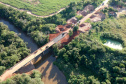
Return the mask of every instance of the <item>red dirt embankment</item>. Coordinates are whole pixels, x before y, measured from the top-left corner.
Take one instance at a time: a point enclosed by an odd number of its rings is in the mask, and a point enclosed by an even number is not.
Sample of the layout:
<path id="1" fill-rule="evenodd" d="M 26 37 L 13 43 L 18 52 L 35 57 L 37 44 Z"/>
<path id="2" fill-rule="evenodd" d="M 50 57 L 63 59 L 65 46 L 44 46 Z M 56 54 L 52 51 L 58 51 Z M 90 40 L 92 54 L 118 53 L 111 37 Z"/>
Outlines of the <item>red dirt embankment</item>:
<path id="1" fill-rule="evenodd" d="M 75 32 L 74 31 L 72 36 L 68 36 L 70 35 L 68 33 L 64 38 L 59 41 L 62 45 L 62 48 L 65 44 L 66 46 L 69 42 L 73 41 L 71 40 L 73 39 L 81 33 L 78 31 Z"/>
<path id="2" fill-rule="evenodd" d="M 72 33 L 74 34 L 70 37 L 68 33 L 64 38 L 63 38 L 59 41 L 61 44 L 62 45 L 61 48 L 65 45 L 66 45 L 70 42 L 73 40 L 71 39 L 73 39 L 81 33 L 78 31 Z M 50 33 L 49 37 L 50 42 L 52 40 L 60 34 L 63 32 L 59 32 L 61 33 L 51 34 Z"/>

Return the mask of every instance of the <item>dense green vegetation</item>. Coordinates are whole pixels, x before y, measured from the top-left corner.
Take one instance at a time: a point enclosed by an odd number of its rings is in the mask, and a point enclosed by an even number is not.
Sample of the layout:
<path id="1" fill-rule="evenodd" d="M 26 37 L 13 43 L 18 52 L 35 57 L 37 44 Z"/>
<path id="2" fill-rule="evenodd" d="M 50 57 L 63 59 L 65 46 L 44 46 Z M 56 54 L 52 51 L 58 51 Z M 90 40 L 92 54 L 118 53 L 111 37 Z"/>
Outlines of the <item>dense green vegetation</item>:
<path id="1" fill-rule="evenodd" d="M 68 6 L 69 3 L 72 2 L 77 2 L 82 0 L 51 0 L 53 1 L 47 0 L 15 0 L 17 1 L 13 0 L 9 1 L 11 0 L 0 0 L 0 1 L 11 5 L 18 8 L 22 9 L 29 10 L 33 13 L 39 15 L 44 15 L 42 16 L 47 15 L 48 15 L 56 12 L 62 8 Z"/>
<path id="2" fill-rule="evenodd" d="M 125 36 L 126 30 L 126 18 L 124 15 L 123 18 L 114 19 L 113 17 L 105 19 L 104 21 L 100 22 L 91 23 L 93 29 L 86 33 L 82 34 L 81 34 L 73 40 L 69 44 L 64 46 L 65 47 L 59 50 L 57 45 L 54 46 L 54 50 L 55 54 L 57 54 L 58 57 L 55 63 L 59 68 L 65 75 L 67 78 L 69 84 L 126 84 L 126 45 L 126 34 Z M 103 45 L 103 43 L 102 43 L 105 38 L 110 38 L 120 42 L 123 44 L 123 50 L 118 50 L 112 49 L 108 47 Z"/>
<path id="3" fill-rule="evenodd" d="M 2 23 L 0 23 L 0 76 L 4 71 L 5 70 L 13 66 L 15 65 L 13 64 L 15 64 L 28 55 L 30 51 L 27 47 L 23 40 L 14 32 L 13 31 L 9 31 L 8 26 L 7 26 Z"/>
<path id="4" fill-rule="evenodd" d="M 123 7 L 121 6 L 126 6 L 125 1 L 126 3 L 126 0 L 110 0 L 110 5 L 116 6 L 114 5 L 118 6 Z"/>
<path id="5" fill-rule="evenodd" d="M 41 73 L 35 70 L 34 70 L 32 74 L 30 75 L 28 75 L 24 73 L 21 75 L 22 74 L 18 74 L 14 76 L 9 79 L 8 79 L 5 81 L 1 83 L 0 84 L 44 84 L 41 80 Z"/>

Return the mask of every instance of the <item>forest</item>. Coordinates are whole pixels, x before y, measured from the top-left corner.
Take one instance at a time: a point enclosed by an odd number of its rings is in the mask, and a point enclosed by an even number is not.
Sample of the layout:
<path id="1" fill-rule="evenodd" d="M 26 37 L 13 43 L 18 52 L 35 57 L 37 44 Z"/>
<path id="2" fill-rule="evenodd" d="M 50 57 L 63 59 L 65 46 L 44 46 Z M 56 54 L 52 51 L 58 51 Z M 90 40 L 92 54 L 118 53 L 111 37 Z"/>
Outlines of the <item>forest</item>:
<path id="1" fill-rule="evenodd" d="M 126 16 L 124 16 L 119 18 L 109 17 L 102 21 L 98 22 L 91 22 L 92 26 L 92 28 L 90 31 L 83 34 L 82 33 L 73 40 L 67 45 L 63 46 L 65 47 L 61 49 L 59 49 L 58 45 L 55 45 L 53 46 L 54 50 L 55 53 L 58 57 L 54 63 L 54 64 L 58 66 L 60 70 L 64 73 L 67 78 L 68 83 L 71 84 L 126 84 L 126 41 L 126 35 L 125 37 L 126 29 Z M 112 39 L 118 41 L 123 45 L 123 49 L 121 50 L 119 50 L 113 49 L 104 45 L 103 44 L 106 38 Z"/>
<path id="2" fill-rule="evenodd" d="M 9 26 L 4 25 L 6 24 L 0 23 L 0 75 L 7 69 L 13 66 L 18 62 L 24 58 L 28 55 L 29 55 L 30 51 L 27 47 L 23 40 L 14 32 L 9 30 L 8 27 Z"/>
<path id="3" fill-rule="evenodd" d="M 125 6 L 126 8 L 126 3 L 125 5 L 126 0 L 110 0 L 110 5 L 116 6 L 115 5 L 120 7 Z"/>

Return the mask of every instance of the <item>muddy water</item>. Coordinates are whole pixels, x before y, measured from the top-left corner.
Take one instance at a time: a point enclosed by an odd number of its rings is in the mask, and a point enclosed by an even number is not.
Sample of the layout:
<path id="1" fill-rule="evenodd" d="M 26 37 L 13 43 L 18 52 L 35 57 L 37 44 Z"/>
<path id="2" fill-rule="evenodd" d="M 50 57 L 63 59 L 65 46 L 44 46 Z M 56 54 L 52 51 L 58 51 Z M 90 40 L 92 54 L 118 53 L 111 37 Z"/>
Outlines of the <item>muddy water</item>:
<path id="1" fill-rule="evenodd" d="M 59 70 L 57 66 L 53 65 L 53 62 L 56 60 L 55 57 L 53 57 L 51 52 L 47 53 L 46 55 L 39 57 L 41 58 L 39 62 L 34 65 L 36 69 L 40 71 L 42 74 L 42 80 L 44 83 L 45 84 L 67 84 L 66 79 L 62 72 Z M 10 23 L 6 20 L 2 19 L 0 19 L 0 22 L 2 22 L 7 25 L 10 30 L 16 32 L 19 36 L 20 37 L 24 40 L 24 42 L 28 43 L 27 46 L 27 47 L 31 49 L 31 52 L 33 52 L 39 48 L 35 42 L 25 33 L 20 29 L 15 27 L 14 25 Z"/>

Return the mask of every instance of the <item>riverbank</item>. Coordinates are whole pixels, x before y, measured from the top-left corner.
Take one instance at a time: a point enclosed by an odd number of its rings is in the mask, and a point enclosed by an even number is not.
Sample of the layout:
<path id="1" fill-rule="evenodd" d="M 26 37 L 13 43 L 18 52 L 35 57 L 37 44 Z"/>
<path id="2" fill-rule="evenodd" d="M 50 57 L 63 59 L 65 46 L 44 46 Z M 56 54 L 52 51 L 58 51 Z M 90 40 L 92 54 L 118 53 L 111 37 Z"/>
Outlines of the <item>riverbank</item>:
<path id="1" fill-rule="evenodd" d="M 46 55 L 47 58 L 43 60 L 40 60 L 40 63 L 36 65 L 35 64 L 35 69 L 38 69 L 42 74 L 42 79 L 45 83 L 46 84 L 66 84 L 67 83 L 66 80 L 65 76 L 63 74 L 57 67 L 58 66 L 53 65 L 54 60 L 55 62 L 55 57 L 52 57 L 52 53 L 51 55 L 50 53 Z M 6 20 L 2 19 L 0 19 L 0 22 L 4 22 L 3 23 L 9 26 L 7 27 L 12 31 L 13 31 L 18 34 L 19 34 L 19 37 L 23 39 L 25 43 L 26 41 L 28 43 L 27 46 L 27 47 L 31 49 L 31 52 L 33 52 L 39 48 L 36 43 L 34 43 L 32 39 L 28 36 L 23 31 L 18 28 L 17 28 L 10 23 Z M 40 70 L 44 69 L 43 70 L 43 71 Z"/>

